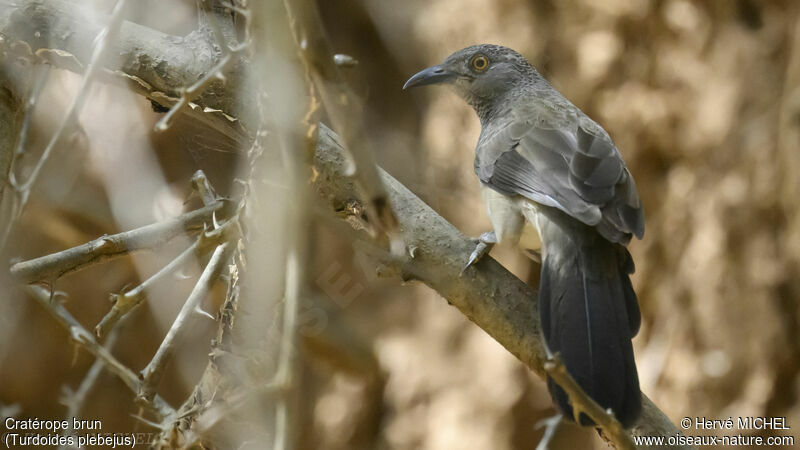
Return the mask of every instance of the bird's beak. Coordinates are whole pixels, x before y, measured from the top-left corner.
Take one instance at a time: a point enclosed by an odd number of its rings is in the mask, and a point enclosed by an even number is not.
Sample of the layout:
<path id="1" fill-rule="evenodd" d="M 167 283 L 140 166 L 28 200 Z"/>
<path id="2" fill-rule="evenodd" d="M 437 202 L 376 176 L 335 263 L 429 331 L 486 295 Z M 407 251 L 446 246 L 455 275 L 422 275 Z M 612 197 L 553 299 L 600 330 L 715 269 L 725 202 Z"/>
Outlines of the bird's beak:
<path id="1" fill-rule="evenodd" d="M 414 75 L 404 84 L 403 88 L 404 90 L 412 87 L 449 82 L 454 80 L 457 78 L 457 74 L 447 70 L 440 65 L 436 65 L 425 69 Z"/>

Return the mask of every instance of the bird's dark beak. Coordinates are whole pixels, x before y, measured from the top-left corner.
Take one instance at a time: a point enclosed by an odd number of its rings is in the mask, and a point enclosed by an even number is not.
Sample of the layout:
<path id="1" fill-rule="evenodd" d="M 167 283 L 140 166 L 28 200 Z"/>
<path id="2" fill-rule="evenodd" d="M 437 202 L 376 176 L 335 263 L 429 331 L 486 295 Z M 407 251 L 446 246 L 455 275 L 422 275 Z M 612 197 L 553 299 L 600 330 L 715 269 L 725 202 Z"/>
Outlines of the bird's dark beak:
<path id="1" fill-rule="evenodd" d="M 457 74 L 447 70 L 440 65 L 436 65 L 425 69 L 414 75 L 404 84 L 403 88 L 404 90 L 412 87 L 449 82 L 454 80 L 457 78 Z"/>

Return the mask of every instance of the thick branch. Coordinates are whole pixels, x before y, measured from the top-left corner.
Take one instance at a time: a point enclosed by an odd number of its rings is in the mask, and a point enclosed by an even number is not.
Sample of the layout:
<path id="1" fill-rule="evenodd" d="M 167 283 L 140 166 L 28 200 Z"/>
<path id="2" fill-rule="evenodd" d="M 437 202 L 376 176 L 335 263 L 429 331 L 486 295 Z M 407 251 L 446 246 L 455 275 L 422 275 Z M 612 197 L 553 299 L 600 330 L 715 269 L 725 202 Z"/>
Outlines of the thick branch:
<path id="1" fill-rule="evenodd" d="M 555 355 L 554 358 L 545 363 L 545 369 L 550 377 L 563 388 L 569 397 L 572 406 L 575 422 L 579 421 L 582 413 L 586 414 L 607 433 L 606 438 L 616 443 L 617 449 L 631 450 L 635 449 L 633 442 L 625 432 L 622 426 L 611 413 L 607 412 L 591 398 L 587 395 L 567 371 L 559 355 Z"/>
<path id="2" fill-rule="evenodd" d="M 119 58 L 119 64 L 107 67 L 137 92 L 165 106 L 173 106 L 181 96 L 181 90 L 197 82 L 216 65 L 222 53 L 203 29 L 184 36 L 173 36 L 130 22 L 122 22 L 118 41 L 110 51 Z M 67 70 L 82 71 L 89 60 L 93 42 L 108 19 L 101 17 L 92 9 L 74 2 L 59 0 L 0 0 L 0 47 L 12 48 L 19 56 L 32 58 L 37 62 L 46 62 Z M 243 134 L 238 122 L 243 105 L 237 93 L 242 88 L 243 60 L 239 58 L 226 76 L 226 83 L 219 81 L 211 84 L 195 101 L 200 107 L 187 109 L 185 113 L 239 142 L 243 142 Z"/>
<path id="3" fill-rule="evenodd" d="M 10 269 L 11 274 L 24 283 L 33 283 L 39 281 L 52 281 L 66 274 L 80 270 L 92 265 L 120 257 L 135 251 L 156 247 L 183 233 L 202 229 L 204 224 L 211 224 L 213 213 L 220 212 L 226 203 L 221 201 L 214 204 L 182 215 L 173 219 L 109 236 L 103 236 L 85 244 L 52 254 L 14 264 Z"/>
<path id="4" fill-rule="evenodd" d="M 547 359 L 539 325 L 537 293 L 491 258 L 486 258 L 460 276 L 461 269 L 474 247 L 474 242 L 462 234 L 390 175 L 381 171 L 382 178 L 387 188 L 407 244 L 414 256 L 406 261 L 394 263 L 404 279 L 418 279 L 434 289 L 541 377 L 545 377 L 544 365 Z M 316 189 L 337 211 L 352 210 L 354 200 L 359 198 L 354 181 L 346 176 L 346 163 L 343 149 L 336 135 L 322 124 L 319 128 L 317 149 L 314 162 L 319 174 L 315 181 Z M 632 434 L 673 436 L 681 433 L 647 397 L 643 395 L 643 415 Z"/>

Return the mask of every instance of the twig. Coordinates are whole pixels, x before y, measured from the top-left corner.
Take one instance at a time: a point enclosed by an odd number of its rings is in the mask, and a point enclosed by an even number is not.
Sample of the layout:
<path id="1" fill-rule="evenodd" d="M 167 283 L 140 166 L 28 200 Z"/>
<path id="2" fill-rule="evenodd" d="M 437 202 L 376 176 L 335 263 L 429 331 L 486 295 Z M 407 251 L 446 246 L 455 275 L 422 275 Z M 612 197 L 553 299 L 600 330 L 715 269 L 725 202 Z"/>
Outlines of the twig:
<path id="1" fill-rule="evenodd" d="M 367 136 L 363 123 L 363 105 L 344 80 L 337 65 L 316 6 L 315 2 L 310 0 L 300 0 L 294 1 L 284 0 L 284 4 L 289 14 L 292 31 L 300 53 L 312 78 L 335 129 L 339 130 L 347 145 L 346 153 L 348 162 L 344 175 L 355 176 L 366 197 L 367 211 L 371 224 L 390 238 L 393 253 L 403 253 L 403 243 L 399 232 L 397 219 L 390 203 L 386 188 L 379 174 L 372 152 L 366 142 Z"/>
<path id="2" fill-rule="evenodd" d="M 605 437 L 613 442 L 618 449 L 634 450 L 635 446 L 631 438 L 626 434 L 624 429 L 620 423 L 611 413 L 607 412 L 592 399 L 588 396 L 567 371 L 559 355 L 557 354 L 545 363 L 544 367 L 549 376 L 560 386 L 564 389 L 568 396 L 573 409 L 574 420 L 579 424 L 581 414 L 585 413 L 602 430 Z"/>
<path id="3" fill-rule="evenodd" d="M 536 424 L 535 429 L 544 426 L 545 430 L 542 437 L 535 450 L 549 450 L 549 447 L 556 434 L 557 430 L 563 419 L 563 417 L 560 413 L 556 413 L 555 415 L 541 420 Z"/>
<path id="4" fill-rule="evenodd" d="M 138 393 L 140 389 L 139 379 L 135 373 L 119 361 L 104 347 L 97 342 L 94 338 L 60 303 L 51 301 L 51 292 L 42 286 L 30 285 L 26 287 L 28 293 L 55 318 L 58 323 L 70 334 L 72 340 L 101 361 L 109 372 L 115 375 L 134 393 Z M 156 395 L 150 405 L 153 410 L 163 419 L 170 417 L 175 412 L 160 396 Z"/>
<path id="5" fill-rule="evenodd" d="M 61 402 L 67 406 L 67 412 L 64 417 L 69 422 L 69 428 L 65 431 L 66 435 L 71 435 L 74 431 L 72 428 L 73 419 L 78 417 L 89 393 L 95 384 L 105 366 L 103 361 L 98 358 L 93 363 L 77 390 L 71 391 L 68 387 L 64 386 L 64 392 Z M 110 334 L 103 347 L 110 353 L 116 343 L 119 329 L 117 328 Z M 58 450 L 66 450 L 68 445 L 61 445 Z"/>
<path id="6" fill-rule="evenodd" d="M 30 126 L 33 118 L 33 112 L 41 94 L 46 86 L 51 70 L 51 66 L 44 66 L 39 68 L 36 74 L 36 79 L 26 102 L 25 107 L 23 123 L 20 131 L 20 135 L 14 153 L 15 158 L 12 162 L 10 173 L 10 181 L 16 188 L 20 188 L 14 176 L 14 172 L 15 164 L 20 156 L 24 154 L 27 146 Z"/>
<path id="7" fill-rule="evenodd" d="M 302 273 L 303 269 L 297 253 L 297 244 L 289 252 L 287 256 L 286 279 L 286 293 L 283 308 L 283 322 L 281 330 L 281 336 L 278 368 L 275 376 L 277 385 L 288 391 L 294 386 L 294 365 L 297 336 L 296 324 L 299 292 L 301 285 Z M 273 449 L 280 450 L 286 450 L 290 449 L 287 439 L 291 432 L 290 427 L 290 410 L 289 402 L 286 396 L 280 396 L 276 403 L 276 431 Z"/>
<path id="8" fill-rule="evenodd" d="M 95 327 L 94 332 L 98 338 L 103 338 L 114 325 L 123 317 L 146 299 L 146 294 L 150 287 L 158 281 L 168 275 L 173 273 L 193 258 L 205 254 L 199 245 L 201 239 L 197 239 L 193 244 L 163 268 L 133 289 L 122 293 L 113 295 L 113 306 Z"/>
<path id="9" fill-rule="evenodd" d="M 165 276 L 173 273 L 193 257 L 200 257 L 206 254 L 212 245 L 218 245 L 224 234 L 218 233 L 213 235 L 209 234 L 198 237 L 193 244 L 168 264 L 134 289 L 112 296 L 114 305 L 93 330 L 98 338 L 102 338 L 119 319 L 143 302 L 146 298 L 146 294 L 150 287 Z M 193 192 L 197 192 L 206 208 L 219 202 L 219 198 L 202 170 L 198 170 L 192 177 Z M 214 214 L 212 217 L 213 229 L 217 229 L 218 225 Z"/>
<path id="10" fill-rule="evenodd" d="M 59 252 L 14 264 L 10 269 L 11 274 L 24 283 L 43 281 L 51 282 L 66 274 L 81 270 L 89 266 L 120 257 L 135 251 L 156 247 L 185 232 L 201 230 L 204 224 L 211 221 L 214 213 L 223 210 L 226 202 L 220 201 L 212 205 L 198 209 L 169 220 L 109 236 L 104 236 L 82 245 Z"/>
<path id="11" fill-rule="evenodd" d="M 127 0 L 118 0 L 113 10 L 108 24 L 97 38 L 91 58 L 86 68 L 79 88 L 57 130 L 52 137 L 40 158 L 26 181 L 17 188 L 19 200 L 16 210 L 17 215 L 21 213 L 26 203 L 32 186 L 36 181 L 42 169 L 55 147 L 61 140 L 67 129 L 71 127 L 78 117 L 88 97 L 90 87 L 96 74 L 99 69 L 107 51 L 109 42 L 116 40 L 126 9 Z"/>
<path id="12" fill-rule="evenodd" d="M 205 174 L 202 170 L 197 170 L 193 175 L 191 180 L 193 192 L 196 192 L 200 197 L 204 205 L 207 206 L 214 204 L 219 198 L 214 189 L 209 182 Z"/>
<path id="13" fill-rule="evenodd" d="M 191 293 L 181 309 L 158 349 L 148 365 L 142 371 L 142 382 L 139 397 L 148 402 L 153 398 L 155 389 L 159 383 L 167 364 L 171 359 L 179 342 L 188 329 L 188 318 L 206 296 L 217 279 L 229 258 L 232 245 L 229 241 L 217 246 L 204 270 Z"/>
<path id="14" fill-rule="evenodd" d="M 12 195 L 4 195 L 6 186 L 0 186 L 0 249 L 4 248 L 14 222 L 19 215 L 20 206 L 19 186 L 16 180 L 15 173 L 16 166 L 26 149 L 30 125 L 32 121 L 34 108 L 42 91 L 43 91 L 50 72 L 50 66 L 39 67 L 36 73 L 34 83 L 29 93 L 22 112 L 23 116 L 16 147 L 11 154 L 7 169 L 7 185 L 14 190 Z M 6 174 L 0 174 L 1 181 Z"/>

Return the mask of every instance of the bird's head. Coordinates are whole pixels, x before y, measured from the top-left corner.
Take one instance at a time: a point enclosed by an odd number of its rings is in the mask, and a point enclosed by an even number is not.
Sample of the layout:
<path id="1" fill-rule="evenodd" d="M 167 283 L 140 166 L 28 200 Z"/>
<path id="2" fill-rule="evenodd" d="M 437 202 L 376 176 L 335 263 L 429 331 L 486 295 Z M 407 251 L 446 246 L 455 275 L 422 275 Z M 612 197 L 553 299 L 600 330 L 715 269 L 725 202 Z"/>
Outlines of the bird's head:
<path id="1" fill-rule="evenodd" d="M 493 102 L 503 97 L 507 92 L 533 82 L 538 78 L 538 74 L 523 56 L 511 49 L 498 45 L 482 44 L 468 47 L 449 55 L 443 63 L 423 70 L 411 77 L 405 84 L 403 89 L 432 84 L 448 84 L 454 86 L 457 93 L 478 111 L 489 102 Z"/>

